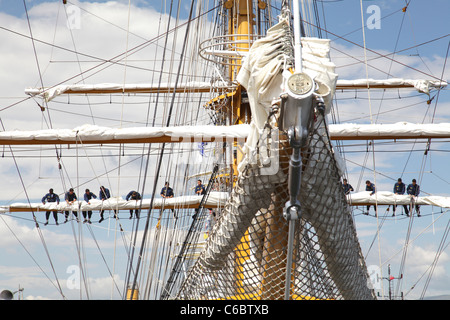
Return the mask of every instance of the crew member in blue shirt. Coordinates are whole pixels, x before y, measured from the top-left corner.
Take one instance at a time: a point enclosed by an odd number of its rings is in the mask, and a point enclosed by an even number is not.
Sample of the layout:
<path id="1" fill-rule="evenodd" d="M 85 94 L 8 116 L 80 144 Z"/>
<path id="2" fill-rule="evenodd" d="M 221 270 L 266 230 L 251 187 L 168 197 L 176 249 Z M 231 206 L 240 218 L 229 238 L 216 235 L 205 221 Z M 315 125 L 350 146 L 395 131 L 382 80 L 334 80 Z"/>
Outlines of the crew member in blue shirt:
<path id="1" fill-rule="evenodd" d="M 41 201 L 45 206 L 45 202 L 50 203 L 57 202 L 57 205 L 59 205 L 60 200 L 58 195 L 53 192 L 54 190 L 51 188 L 50 188 L 48 193 L 43 197 Z M 58 223 L 57 210 L 55 210 L 51 212 L 53 212 L 53 215 L 56 225 L 60 225 Z M 47 225 L 48 223 L 49 217 L 50 215 L 50 211 L 46 211 L 46 221 L 44 225 Z"/>
<path id="2" fill-rule="evenodd" d="M 160 194 L 162 198 L 172 198 L 174 197 L 174 193 L 172 188 L 169 185 L 169 181 L 168 183 L 166 180 L 165 185 L 161 190 Z M 171 209 L 175 219 L 176 217 L 177 219 L 177 214 L 176 216 L 175 211 L 173 208 Z"/>
<path id="3" fill-rule="evenodd" d="M 108 199 L 111 197 L 109 189 L 102 186 L 100 187 L 99 195 L 99 199 L 103 201 Z M 101 223 L 104 219 L 104 215 L 103 217 L 104 212 L 103 208 L 100 212 L 100 218 L 99 223 Z M 114 210 L 115 215 L 113 216 L 116 218 L 118 218 L 117 212 L 118 211 Z"/>
<path id="4" fill-rule="evenodd" d="M 365 191 L 371 191 L 370 196 L 371 196 L 376 193 L 375 185 L 368 180 L 366 182 L 366 186 Z M 367 205 L 367 216 L 369 213 L 370 205 Z M 375 206 L 375 215 L 377 215 L 376 208 Z"/>
<path id="5" fill-rule="evenodd" d="M 90 190 L 89 189 L 85 189 L 84 200 L 88 203 L 86 204 L 90 205 L 90 200 L 92 199 L 96 199 L 97 197 L 94 193 L 90 192 Z M 84 223 L 89 222 L 87 223 L 91 224 L 91 219 L 90 221 L 92 214 L 92 210 L 88 210 L 87 212 L 86 211 L 82 211 L 82 214 L 84 218 L 83 224 Z M 86 219 L 86 213 L 87 213 L 87 215 L 88 219 Z"/>
<path id="6" fill-rule="evenodd" d="M 398 178 L 398 179 L 397 183 L 394 184 L 393 193 L 396 194 L 402 195 L 405 193 L 406 189 L 406 187 L 401 178 Z M 409 216 L 409 212 L 408 207 L 407 205 L 403 205 L 404 210 L 407 216 Z M 395 216 L 395 213 L 397 205 L 395 203 L 393 206 L 393 216 Z"/>
<path id="7" fill-rule="evenodd" d="M 141 194 L 133 190 L 127 194 L 126 198 L 127 202 L 129 200 L 141 200 Z M 135 209 L 135 215 L 138 220 L 139 218 L 139 210 L 137 209 Z M 133 211 L 134 210 L 130 209 L 130 215 L 129 219 L 132 219 L 133 215 Z"/>
<path id="8" fill-rule="evenodd" d="M 169 186 L 169 182 L 165 182 L 165 186 L 161 189 L 160 195 L 164 198 L 170 198 L 174 197 L 173 189 L 170 187 Z"/>
<path id="9" fill-rule="evenodd" d="M 206 192 L 204 185 L 203 185 L 201 180 L 199 179 L 197 182 L 197 184 L 194 190 L 194 193 L 197 195 L 204 195 Z M 192 217 L 194 220 L 197 215 L 198 214 L 199 208 L 195 208 L 195 213 Z"/>
<path id="10" fill-rule="evenodd" d="M 77 199 L 77 197 L 75 193 L 73 188 L 70 188 L 68 192 L 65 195 L 65 200 L 68 205 L 72 205 Z M 68 220 L 69 215 L 69 211 L 65 211 L 65 220 L 64 222 L 65 224 Z M 72 210 L 73 215 L 75 216 L 77 221 L 78 221 L 77 211 L 76 210 Z"/>
<path id="11" fill-rule="evenodd" d="M 342 187 L 344 191 L 345 195 L 351 194 L 350 193 L 350 192 L 355 190 L 353 188 L 349 183 L 348 185 L 347 179 L 343 179 Z"/>
<path id="12" fill-rule="evenodd" d="M 411 184 L 408 185 L 407 190 L 407 194 L 413 197 L 418 197 L 418 196 L 420 193 L 420 186 L 416 183 L 416 179 L 413 179 Z M 420 207 L 419 205 L 415 205 L 415 207 L 418 217 L 420 217 Z"/>

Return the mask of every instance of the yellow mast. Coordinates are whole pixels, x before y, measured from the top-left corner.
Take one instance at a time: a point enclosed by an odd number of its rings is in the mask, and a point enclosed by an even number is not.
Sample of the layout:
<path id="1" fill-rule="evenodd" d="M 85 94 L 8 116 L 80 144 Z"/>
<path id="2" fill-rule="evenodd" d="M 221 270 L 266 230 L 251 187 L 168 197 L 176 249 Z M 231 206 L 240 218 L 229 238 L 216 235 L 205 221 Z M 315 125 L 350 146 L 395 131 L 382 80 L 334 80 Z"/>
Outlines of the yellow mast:
<path id="1" fill-rule="evenodd" d="M 265 256 L 265 263 L 264 278 L 262 282 L 260 292 L 249 292 L 245 290 L 245 265 L 250 257 L 250 238 L 247 230 L 240 243 L 235 250 L 235 254 L 236 298 L 250 299 L 254 298 L 275 299 L 282 299 L 284 290 L 284 269 L 273 268 L 273 261 L 269 261 L 271 258 L 284 260 L 283 255 L 279 253 L 284 251 L 287 240 L 284 236 L 286 227 L 282 216 L 282 212 L 278 212 L 272 216 L 270 226 L 267 227 L 272 230 L 267 230 L 264 248 L 267 254 Z M 252 1 L 242 0 L 238 0 L 232 1 L 230 0 L 225 2 L 225 7 L 228 11 L 228 32 L 233 38 L 235 44 L 235 50 L 248 52 L 254 37 L 254 29 L 255 25 Z M 248 103 L 243 101 L 243 89 L 240 85 L 231 99 L 229 114 L 232 124 L 238 124 L 249 123 L 251 119 L 250 107 Z M 241 59 L 235 59 L 231 65 L 229 71 L 229 76 L 232 81 L 235 80 L 241 65 Z M 242 153 L 238 145 L 236 143 L 237 151 L 233 166 L 233 174 L 237 175 L 236 168 L 242 158 Z M 266 5 L 263 1 L 259 1 L 258 6 L 259 9 L 265 9 Z M 274 195 L 274 199 L 280 200 Z"/>
<path id="2" fill-rule="evenodd" d="M 245 290 L 245 265 L 250 258 L 250 239 L 248 229 L 235 250 L 236 299 L 269 299 L 274 300 L 283 299 L 284 295 L 285 273 L 285 268 L 274 267 L 279 266 L 286 258 L 285 248 L 287 244 L 287 226 L 284 219 L 282 210 L 273 211 L 266 229 L 266 234 L 264 240 L 264 247 L 263 278 L 261 283 L 259 292 L 249 292 Z M 253 32 L 255 26 L 252 1 L 242 0 L 226 1 L 225 6 L 228 10 L 228 29 L 237 43 L 236 50 L 249 50 L 251 41 L 254 37 Z M 249 123 L 251 117 L 249 104 L 242 101 L 242 87 L 239 86 L 231 102 L 231 114 L 232 124 L 236 124 Z M 230 79 L 234 80 L 239 70 L 241 63 L 239 58 L 236 64 L 231 66 L 229 71 Z M 238 152 L 233 166 L 234 170 L 233 172 L 237 174 L 236 168 L 242 157 L 241 151 L 237 148 Z M 281 199 L 276 194 L 271 196 L 275 203 L 284 203 L 286 199 Z M 259 1 L 258 8 L 265 9 L 266 5 L 263 1 Z M 279 194 L 283 193 L 281 189 Z"/>
<path id="3" fill-rule="evenodd" d="M 254 18 L 252 1 L 242 0 L 227 0 L 224 5 L 228 12 L 228 32 L 232 38 L 234 45 L 236 51 L 248 51 L 250 47 L 255 23 L 253 19 Z M 244 264 L 249 258 L 249 236 L 247 231 L 235 251 L 236 296 L 245 295 L 244 284 Z M 242 98 L 243 91 L 240 85 L 232 97 L 228 113 L 231 124 L 238 124 L 249 123 L 251 118 L 249 103 L 243 103 Z M 237 166 L 242 159 L 242 147 L 235 143 L 237 152 L 233 160 L 231 181 L 234 181 L 234 177 L 237 177 Z M 241 59 L 235 59 L 229 67 L 229 76 L 231 81 L 235 81 L 241 65 Z"/>

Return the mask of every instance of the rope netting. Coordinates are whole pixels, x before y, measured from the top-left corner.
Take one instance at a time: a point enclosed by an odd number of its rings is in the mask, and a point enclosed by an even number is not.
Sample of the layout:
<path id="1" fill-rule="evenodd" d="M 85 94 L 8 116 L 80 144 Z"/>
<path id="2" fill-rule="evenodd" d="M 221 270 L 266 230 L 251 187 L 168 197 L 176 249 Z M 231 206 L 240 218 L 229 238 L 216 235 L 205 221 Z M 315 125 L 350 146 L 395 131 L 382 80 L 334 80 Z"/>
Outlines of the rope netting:
<path id="1" fill-rule="evenodd" d="M 289 197 L 288 178 L 290 149 L 285 135 L 268 123 L 258 142 L 254 159 L 246 164 L 239 177 L 227 202 L 207 239 L 205 247 L 196 262 L 190 269 L 177 294 L 176 299 L 283 299 L 285 295 L 289 224 L 283 215 L 283 209 Z M 302 150 L 303 167 L 300 197 L 302 212 L 301 218 L 296 225 L 292 250 L 293 258 L 290 286 L 290 299 L 371 299 L 375 297 L 368 283 L 369 278 L 347 202 L 339 182 L 340 175 L 323 117 L 317 112 L 315 124 L 309 137 L 307 147 Z M 279 137 L 278 149 L 273 148 L 273 141 Z M 259 157 L 266 152 L 270 157 Z"/>

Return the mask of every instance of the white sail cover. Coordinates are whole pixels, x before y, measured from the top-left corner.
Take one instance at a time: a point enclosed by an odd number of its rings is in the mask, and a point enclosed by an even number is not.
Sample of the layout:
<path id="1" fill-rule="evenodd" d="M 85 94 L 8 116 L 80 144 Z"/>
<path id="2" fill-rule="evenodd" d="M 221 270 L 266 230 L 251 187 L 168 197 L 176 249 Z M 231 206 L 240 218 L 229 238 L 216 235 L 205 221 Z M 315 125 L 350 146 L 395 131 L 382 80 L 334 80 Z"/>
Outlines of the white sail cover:
<path id="1" fill-rule="evenodd" d="M 225 141 L 236 140 L 244 142 L 256 127 L 245 124 L 226 126 L 211 126 L 207 125 L 199 126 L 155 127 L 110 128 L 87 124 L 73 129 L 50 129 L 25 131 L 21 130 L 6 131 L 0 132 L 0 144 L 8 145 L 19 144 L 56 143 L 60 142 L 67 143 L 83 143 L 98 142 L 111 143 L 127 140 L 131 143 L 147 139 L 156 141 L 160 138 L 167 142 L 216 141 Z M 405 122 L 400 122 L 392 124 L 328 124 L 330 139 L 335 140 L 404 139 L 435 138 L 450 138 L 450 123 L 430 124 L 417 124 Z"/>
<path id="2" fill-rule="evenodd" d="M 121 197 L 112 197 L 106 201 L 95 199 L 90 200 L 90 205 L 83 201 L 68 205 L 63 200 L 60 204 L 52 203 L 13 203 L 10 205 L 0 206 L 0 212 L 19 211 L 50 211 L 55 210 L 59 211 L 72 210 L 125 210 L 139 208 L 149 210 L 151 199 L 133 200 L 126 201 Z M 407 195 L 398 195 L 388 191 L 378 191 L 373 195 L 366 191 L 346 195 L 347 203 L 354 206 L 363 205 L 409 205 L 411 202 L 411 196 Z M 152 209 L 171 208 L 181 208 L 199 205 L 202 197 L 194 196 L 181 196 L 166 199 L 154 198 Z M 450 208 L 450 197 L 436 196 L 420 196 L 414 198 L 414 203 L 418 205 L 429 205 L 444 208 Z M 212 208 L 222 207 L 229 198 L 229 194 L 225 192 L 211 192 L 206 200 L 204 205 Z"/>
<path id="3" fill-rule="evenodd" d="M 0 206 L 0 212 L 19 211 L 54 211 L 78 211 L 101 210 L 115 210 L 144 209 L 148 209 L 151 207 L 152 209 L 175 208 L 181 208 L 198 206 L 203 198 L 194 194 L 193 196 L 181 196 L 170 198 L 154 198 L 152 203 L 150 198 L 139 200 L 126 200 L 121 197 L 112 197 L 104 201 L 97 199 L 91 199 L 89 204 L 85 201 L 76 201 L 72 204 L 68 204 L 62 199 L 59 204 L 55 203 L 14 203 L 8 206 Z M 205 206 L 210 206 L 215 208 L 223 206 L 228 198 L 228 193 L 224 192 L 211 192 L 206 199 Z"/>
<path id="4" fill-rule="evenodd" d="M 151 139 L 166 138 L 167 141 L 172 142 L 211 141 L 216 140 L 226 141 L 236 139 L 244 141 L 247 137 L 250 130 L 250 126 L 245 124 L 230 126 L 213 126 L 209 125 L 197 126 L 157 127 L 142 127 L 120 128 L 114 128 L 85 124 L 85 125 L 70 129 L 50 129 L 26 131 L 18 130 L 0 132 L 0 141 L 4 144 L 18 144 L 51 143 L 57 144 L 60 142 L 66 143 L 70 142 L 87 143 L 94 141 L 97 143 L 114 143 L 117 141 L 129 140 L 128 143 L 138 142 L 142 139 Z"/>
<path id="5" fill-rule="evenodd" d="M 45 89 L 35 88 L 29 88 L 25 89 L 25 93 L 32 96 L 39 95 L 48 102 L 58 96 L 66 93 L 70 91 L 76 92 L 80 94 L 86 93 L 97 94 L 95 93 L 116 92 L 150 92 L 154 91 L 167 92 L 167 91 L 172 92 L 176 88 L 181 91 L 192 92 L 207 92 L 211 90 L 212 84 L 209 82 L 194 82 L 181 83 L 177 86 L 173 83 L 169 83 L 153 84 L 149 83 L 133 84 L 101 83 L 102 84 L 75 84 L 59 85 Z M 224 85 L 220 85 L 215 84 L 215 87 L 225 87 Z"/>
<path id="6" fill-rule="evenodd" d="M 450 135 L 450 123 L 430 124 L 416 124 L 405 122 L 399 122 L 392 124 L 337 124 L 329 125 L 329 131 L 331 139 L 365 139 L 396 138 L 400 139 L 423 138 L 448 138 Z"/>
<path id="7" fill-rule="evenodd" d="M 438 88 L 447 86 L 447 83 L 443 81 L 438 81 L 419 79 L 419 80 L 396 78 L 392 78 L 390 79 L 379 80 L 377 79 L 365 79 L 345 80 L 341 79 L 337 81 L 336 89 L 365 88 L 402 88 L 413 87 L 418 91 L 422 93 L 429 94 L 432 88 Z"/>
<path id="8" fill-rule="evenodd" d="M 385 191 L 379 191 L 372 195 L 370 195 L 370 192 L 363 191 L 363 192 L 354 193 L 347 196 L 347 200 L 349 204 L 354 205 L 366 205 L 370 204 L 377 205 L 409 205 L 411 202 L 411 195 L 401 195 L 395 194 L 391 192 Z M 450 208 L 450 197 L 434 196 L 421 196 L 417 197 L 414 197 L 414 204 L 419 205 L 430 205 L 439 207 L 444 208 Z"/>

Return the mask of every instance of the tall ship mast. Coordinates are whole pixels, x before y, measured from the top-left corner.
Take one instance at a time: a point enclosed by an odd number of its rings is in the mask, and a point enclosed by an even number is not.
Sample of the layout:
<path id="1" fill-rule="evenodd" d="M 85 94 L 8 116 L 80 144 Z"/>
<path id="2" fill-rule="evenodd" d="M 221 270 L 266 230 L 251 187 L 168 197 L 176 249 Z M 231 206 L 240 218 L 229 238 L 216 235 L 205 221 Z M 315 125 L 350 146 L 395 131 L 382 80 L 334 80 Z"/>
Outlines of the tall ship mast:
<path id="1" fill-rule="evenodd" d="M 47 129 L 14 131 L 5 129 L 0 133 L 0 144 L 11 149 L 22 147 L 49 147 L 43 153 L 55 153 L 59 182 L 65 191 L 72 185 L 78 197 L 74 203 L 65 202 L 66 191 L 58 202 L 32 201 L 12 203 L 0 207 L 0 214 L 30 214 L 36 229 L 42 236 L 52 212 L 64 217 L 72 227 L 75 240 L 81 247 L 85 231 L 95 239 L 96 229 L 104 225 L 79 220 L 88 212 L 107 212 L 108 232 L 113 229 L 122 235 L 126 261 L 114 262 L 123 265 L 122 284 L 112 279 L 111 290 L 122 299 L 181 300 L 376 300 L 377 295 L 371 283 L 372 271 L 362 250 L 354 215 L 355 208 L 375 208 L 375 219 L 381 215 L 380 206 L 409 208 L 410 213 L 419 206 L 450 208 L 450 198 L 446 196 L 397 194 L 379 189 L 348 194 L 341 183 L 347 176 L 346 160 L 342 152 L 342 141 L 366 142 L 369 149 L 377 141 L 402 139 L 406 141 L 448 139 L 450 135 L 449 123 L 416 124 L 408 123 L 339 123 L 335 121 L 337 93 L 368 91 L 393 92 L 407 90 L 419 94 L 431 103 L 431 94 L 446 87 L 447 83 L 441 78 L 423 79 L 399 78 L 375 79 L 362 76 L 358 79 L 341 79 L 331 55 L 331 40 L 322 37 L 323 29 L 315 25 L 316 34 L 308 34 L 314 15 L 318 20 L 317 1 L 223 0 L 186 2 L 185 12 L 174 2 L 160 7 L 166 14 L 154 38 L 131 42 L 132 32 L 127 29 L 127 50 L 108 59 L 99 59 L 74 49 L 80 72 L 77 76 L 50 86 L 41 80 L 38 86 L 25 88 L 25 95 L 38 106 L 47 125 Z M 53 127 L 49 111 L 54 104 L 75 105 L 87 100 L 90 109 L 94 104 L 105 105 L 105 98 L 112 105 L 120 106 L 120 121 L 110 126 L 93 122 L 66 128 Z M 89 183 L 104 191 L 105 180 L 113 192 L 107 199 L 82 200 Z M 153 65 L 139 65 L 135 61 L 146 61 L 141 53 L 149 44 L 156 47 Z M 79 254 L 83 295 L 90 296 L 83 255 Z M 110 66 L 113 82 L 90 82 Z M 113 184 L 109 177 L 105 162 L 110 155 L 116 165 Z M 68 15 L 78 6 L 63 1 L 63 9 Z M 102 168 L 90 151 L 95 150 L 104 163 Z M 123 215 L 129 212 L 132 225 L 125 225 Z M 57 280 L 57 291 L 66 299 L 65 291 Z M 95 172 L 95 178 L 85 178 L 80 172 Z M 137 191 L 143 197 L 132 199 L 129 190 Z M 304 8 L 314 8 L 316 14 L 309 16 Z M 124 162 L 136 160 L 141 164 L 125 166 Z M 123 82 L 113 71 L 122 69 Z M 169 184 L 173 188 L 174 196 L 167 196 Z M 81 57 L 89 60 L 90 67 L 80 62 Z M 127 181 L 127 169 L 134 176 Z M 76 174 L 66 166 L 76 166 Z M 44 228 L 42 215 L 48 216 Z M 66 161 L 67 153 L 74 157 Z"/>

